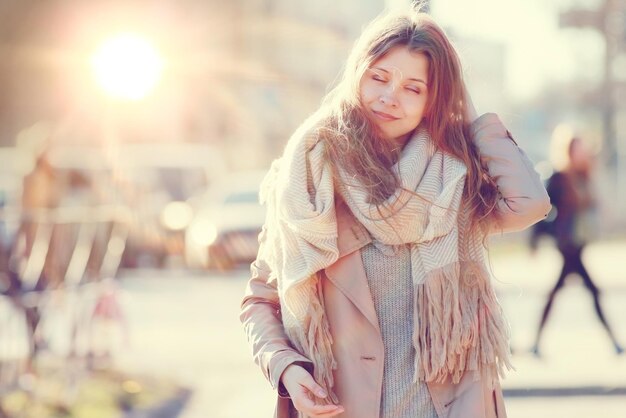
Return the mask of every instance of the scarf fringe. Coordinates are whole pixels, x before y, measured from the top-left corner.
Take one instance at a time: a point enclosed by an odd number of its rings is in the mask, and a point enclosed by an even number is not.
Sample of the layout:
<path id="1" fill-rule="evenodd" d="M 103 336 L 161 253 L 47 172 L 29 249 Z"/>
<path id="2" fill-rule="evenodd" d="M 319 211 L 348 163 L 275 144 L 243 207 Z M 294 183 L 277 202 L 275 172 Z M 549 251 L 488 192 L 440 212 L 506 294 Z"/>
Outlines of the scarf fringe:
<path id="1" fill-rule="evenodd" d="M 466 371 L 477 371 L 494 385 L 500 376 L 504 377 L 505 369 L 509 370 L 513 369 L 510 359 L 510 352 L 508 344 L 510 332 L 495 294 L 490 284 L 490 277 L 487 271 L 475 262 L 457 262 L 430 272 L 424 282 L 416 286 L 414 294 L 414 323 L 418 324 L 413 336 L 413 342 L 416 352 L 414 381 L 443 382 L 450 377 L 453 383 L 458 383 Z"/>
<path id="2" fill-rule="evenodd" d="M 333 390 L 334 384 L 333 370 L 338 367 L 332 351 L 333 340 L 325 313 L 321 280 L 316 273 L 304 285 L 308 286 L 307 293 L 309 293 L 307 316 L 304 327 L 288 328 L 286 332 L 299 351 L 307 356 L 314 363 L 314 380 L 321 385 L 328 394 L 326 398 L 315 397 L 316 404 L 339 404 L 339 399 Z"/>

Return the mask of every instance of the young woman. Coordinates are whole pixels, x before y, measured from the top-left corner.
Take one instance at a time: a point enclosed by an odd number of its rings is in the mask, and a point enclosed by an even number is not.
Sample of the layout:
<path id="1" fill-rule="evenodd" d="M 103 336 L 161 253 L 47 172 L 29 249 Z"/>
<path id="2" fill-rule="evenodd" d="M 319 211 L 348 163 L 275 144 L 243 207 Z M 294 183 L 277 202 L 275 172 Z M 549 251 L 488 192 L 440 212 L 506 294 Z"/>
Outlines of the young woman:
<path id="1" fill-rule="evenodd" d="M 505 417 L 498 378 L 509 367 L 508 330 L 490 282 L 484 256 L 484 242 L 489 233 L 522 229 L 544 218 L 550 208 L 549 199 L 532 165 L 494 113 L 477 118 L 464 86 L 459 58 L 443 31 L 425 14 L 413 12 L 399 15 L 384 15 L 368 26 L 353 49 L 340 84 L 327 96 L 321 108 L 297 130 L 288 142 L 282 157 L 274 162 L 264 182 L 260 198 L 267 204 L 267 220 L 259 239 L 261 245 L 242 305 L 241 317 L 256 361 L 279 394 L 276 416 L 373 418 L 406 417 Z"/>

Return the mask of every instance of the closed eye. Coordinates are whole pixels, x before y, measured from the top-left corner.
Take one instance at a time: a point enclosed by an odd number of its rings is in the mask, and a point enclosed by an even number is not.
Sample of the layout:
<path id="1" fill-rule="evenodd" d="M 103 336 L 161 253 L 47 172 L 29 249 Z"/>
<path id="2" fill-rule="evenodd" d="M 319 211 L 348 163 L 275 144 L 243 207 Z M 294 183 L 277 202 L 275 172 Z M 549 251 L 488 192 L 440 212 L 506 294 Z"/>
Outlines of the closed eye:
<path id="1" fill-rule="evenodd" d="M 386 80 L 382 74 L 378 71 L 371 68 L 370 67 L 369 71 L 371 74 L 371 79 L 378 82 L 386 82 Z"/>

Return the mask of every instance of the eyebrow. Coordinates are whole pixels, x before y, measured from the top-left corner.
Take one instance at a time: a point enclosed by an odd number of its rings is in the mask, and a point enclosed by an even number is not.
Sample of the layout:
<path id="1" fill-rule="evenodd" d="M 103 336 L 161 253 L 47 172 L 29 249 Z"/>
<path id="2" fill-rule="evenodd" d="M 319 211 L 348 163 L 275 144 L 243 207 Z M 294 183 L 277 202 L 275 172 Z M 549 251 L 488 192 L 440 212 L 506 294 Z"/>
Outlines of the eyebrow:
<path id="1" fill-rule="evenodd" d="M 426 82 L 424 80 L 416 78 L 410 78 L 407 80 L 413 81 L 420 82 L 424 84 L 426 86 L 428 86 Z M 383 68 L 379 67 L 371 67 L 371 69 L 375 69 L 383 72 L 387 74 L 389 74 L 389 71 Z"/>

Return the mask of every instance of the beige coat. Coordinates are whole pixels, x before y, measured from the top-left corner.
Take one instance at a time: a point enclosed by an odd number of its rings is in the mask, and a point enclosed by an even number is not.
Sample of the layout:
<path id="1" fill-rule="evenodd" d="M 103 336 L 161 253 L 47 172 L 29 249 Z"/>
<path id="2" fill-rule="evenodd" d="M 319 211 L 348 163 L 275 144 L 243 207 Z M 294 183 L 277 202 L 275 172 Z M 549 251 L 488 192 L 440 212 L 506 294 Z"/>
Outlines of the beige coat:
<path id="1" fill-rule="evenodd" d="M 371 296 L 360 252 L 361 248 L 371 242 L 370 234 L 352 215 L 346 205 L 338 202 L 336 207 L 337 215 L 339 258 L 335 263 L 319 273 L 322 279 L 324 304 L 333 340 L 333 353 L 338 366 L 334 373 L 335 385 L 334 389 L 345 412 L 337 417 L 346 418 L 379 418 L 383 377 L 384 349 L 377 316 Z M 492 233 L 521 230 L 544 218 L 550 210 L 549 198 L 532 164 L 515 142 L 495 114 L 485 114 L 473 123 L 474 140 L 502 194 L 498 207 L 501 218 L 500 224 L 493 223 Z M 289 418 L 293 405 L 279 382 L 280 376 L 288 365 L 298 362 L 311 370 L 312 363 L 292 347 L 282 327 L 276 281 L 270 279 L 270 271 L 263 259 L 257 259 L 251 266 L 252 275 L 242 302 L 241 320 L 252 348 L 254 358 L 271 384 L 279 393 L 275 418 Z M 473 372 L 467 372 L 459 383 L 427 383 L 435 407 L 440 418 L 500 418 L 506 416 L 500 386 L 491 387 Z M 265 237 L 263 232 L 259 238 L 261 246 Z"/>

